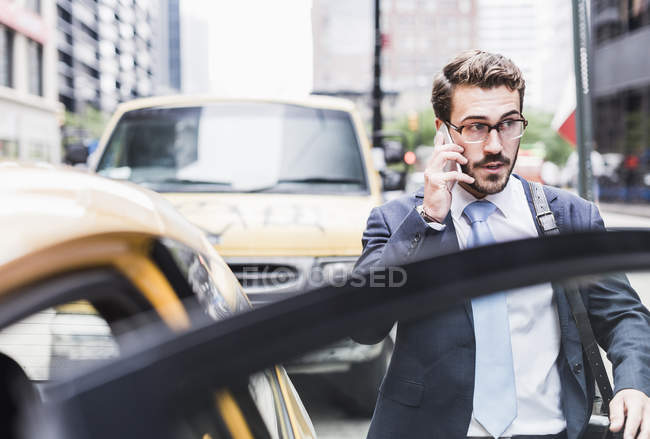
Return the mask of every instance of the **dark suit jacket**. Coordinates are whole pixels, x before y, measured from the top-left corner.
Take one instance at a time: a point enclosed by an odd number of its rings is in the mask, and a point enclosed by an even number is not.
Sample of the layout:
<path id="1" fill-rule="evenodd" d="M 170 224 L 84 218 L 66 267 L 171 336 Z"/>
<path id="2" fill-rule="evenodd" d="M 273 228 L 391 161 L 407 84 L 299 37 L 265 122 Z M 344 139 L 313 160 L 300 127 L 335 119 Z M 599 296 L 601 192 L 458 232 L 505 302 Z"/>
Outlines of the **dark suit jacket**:
<path id="1" fill-rule="evenodd" d="M 465 438 L 471 418 L 474 382 L 475 348 L 471 304 L 467 303 L 418 321 L 398 322 L 395 346 L 390 366 L 382 384 L 368 435 L 368 439 L 385 438 Z M 615 392 L 624 388 L 634 388 L 650 394 L 650 315 L 623 275 L 610 277 L 581 292 L 599 343 L 607 351 L 614 368 Z M 399 265 L 459 249 L 451 214 L 445 220 L 446 228 L 440 233 L 427 226 L 414 208 L 423 202 L 423 189 L 414 194 L 391 201 L 371 211 L 363 237 L 364 251 L 357 264 L 357 270 L 363 271 L 371 267 Z M 583 353 L 577 330 L 566 299 L 557 286 L 554 290 L 561 328 L 561 349 L 557 362 L 562 384 L 561 399 L 569 439 L 578 438 L 588 423 L 594 397 L 594 379 Z M 568 192 L 550 187 L 543 187 L 561 233 L 604 228 L 603 222 L 595 205 Z M 377 342 L 387 335 L 388 327 L 383 331 L 374 331 L 353 337 L 363 343 Z M 534 211 L 528 184 L 518 176 L 522 180 L 532 215 Z"/>

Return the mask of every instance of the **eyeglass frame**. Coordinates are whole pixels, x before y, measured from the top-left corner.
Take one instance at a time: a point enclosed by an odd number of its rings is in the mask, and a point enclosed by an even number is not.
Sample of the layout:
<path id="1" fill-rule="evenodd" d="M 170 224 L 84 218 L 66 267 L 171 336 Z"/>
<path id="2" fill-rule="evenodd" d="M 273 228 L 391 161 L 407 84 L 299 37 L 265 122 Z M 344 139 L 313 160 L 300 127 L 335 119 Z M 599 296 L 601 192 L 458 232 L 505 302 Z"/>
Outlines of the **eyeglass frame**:
<path id="1" fill-rule="evenodd" d="M 500 136 L 500 132 L 498 126 L 507 121 L 514 122 L 523 122 L 524 124 L 521 135 L 507 140 L 515 140 L 523 137 L 526 128 L 528 124 L 528 122 L 522 115 L 520 119 L 509 119 L 503 120 L 493 125 L 488 124 L 480 122 L 479 124 L 484 125 L 488 127 L 488 131 L 486 137 L 478 141 L 467 141 L 464 139 L 462 140 L 466 143 L 475 144 L 484 142 L 489 136 L 491 131 L 495 129 Z M 462 136 L 462 130 L 466 127 L 473 125 L 474 124 L 462 125 L 459 128 L 449 121 L 444 122 L 448 127 L 452 128 L 456 131 Z"/>

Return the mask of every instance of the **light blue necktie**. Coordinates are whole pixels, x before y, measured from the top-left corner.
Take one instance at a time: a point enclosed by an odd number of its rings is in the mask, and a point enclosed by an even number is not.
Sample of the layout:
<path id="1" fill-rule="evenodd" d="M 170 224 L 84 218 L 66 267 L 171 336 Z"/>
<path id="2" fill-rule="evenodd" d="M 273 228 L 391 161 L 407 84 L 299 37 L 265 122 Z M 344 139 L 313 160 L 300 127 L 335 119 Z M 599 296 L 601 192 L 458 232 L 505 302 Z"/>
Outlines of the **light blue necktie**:
<path id="1" fill-rule="evenodd" d="M 474 417 L 493 437 L 497 438 L 508 428 L 517 415 L 517 406 L 512 352 L 506 298 L 506 294 L 503 292 L 472 299 L 472 305 L 476 345 L 475 382 L 473 403 Z M 471 223 L 471 232 L 467 241 L 467 247 L 473 247 L 496 242 L 487 223 L 487 218 L 496 210 L 496 206 L 488 201 L 476 201 L 465 207 L 464 213 Z"/>

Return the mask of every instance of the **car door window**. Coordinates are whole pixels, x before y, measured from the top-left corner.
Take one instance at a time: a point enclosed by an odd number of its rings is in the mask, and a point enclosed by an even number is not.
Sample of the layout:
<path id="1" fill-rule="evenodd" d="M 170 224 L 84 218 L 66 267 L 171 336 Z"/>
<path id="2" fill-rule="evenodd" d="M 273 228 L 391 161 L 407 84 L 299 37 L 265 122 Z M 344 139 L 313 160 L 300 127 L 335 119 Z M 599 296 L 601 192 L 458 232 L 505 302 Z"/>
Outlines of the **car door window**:
<path id="1" fill-rule="evenodd" d="M 32 382 L 37 384 L 58 379 L 76 372 L 83 365 L 120 356 L 120 339 L 153 321 L 160 321 L 149 303 L 129 281 L 112 269 L 99 268 L 67 273 L 38 281 L 7 293 L 0 297 L 0 352 L 5 360 L 15 362 Z"/>
<path id="2" fill-rule="evenodd" d="M 75 301 L 39 311 L 11 325 L 0 330 L 0 351 L 17 362 L 22 367 L 29 378 L 35 381 L 45 381 L 59 377 L 70 371 L 74 367 L 86 362 L 118 356 L 119 349 L 108 323 L 100 316 L 95 308 L 87 301 Z"/>

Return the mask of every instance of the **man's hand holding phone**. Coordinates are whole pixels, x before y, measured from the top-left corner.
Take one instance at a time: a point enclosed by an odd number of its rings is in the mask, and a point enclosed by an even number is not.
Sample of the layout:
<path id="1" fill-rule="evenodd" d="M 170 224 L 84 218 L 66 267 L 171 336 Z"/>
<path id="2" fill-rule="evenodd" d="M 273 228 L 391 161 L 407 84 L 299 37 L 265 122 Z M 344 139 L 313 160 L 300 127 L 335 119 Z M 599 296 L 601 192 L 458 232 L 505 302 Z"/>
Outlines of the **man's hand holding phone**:
<path id="1" fill-rule="evenodd" d="M 474 183 L 474 178 L 462 172 L 460 165 L 465 165 L 469 161 L 462 155 L 464 148 L 453 143 L 447 129 L 446 125 L 442 124 L 434 139 L 434 151 L 427 164 L 424 174 L 424 197 L 423 204 L 424 214 L 442 224 L 450 209 L 451 203 L 451 190 L 456 182 L 460 181 L 470 184 Z"/>

